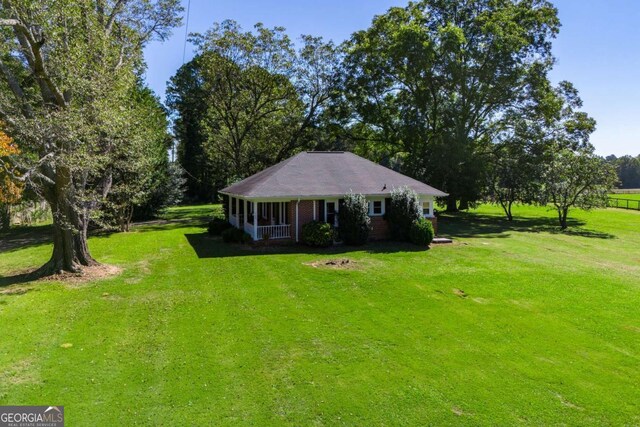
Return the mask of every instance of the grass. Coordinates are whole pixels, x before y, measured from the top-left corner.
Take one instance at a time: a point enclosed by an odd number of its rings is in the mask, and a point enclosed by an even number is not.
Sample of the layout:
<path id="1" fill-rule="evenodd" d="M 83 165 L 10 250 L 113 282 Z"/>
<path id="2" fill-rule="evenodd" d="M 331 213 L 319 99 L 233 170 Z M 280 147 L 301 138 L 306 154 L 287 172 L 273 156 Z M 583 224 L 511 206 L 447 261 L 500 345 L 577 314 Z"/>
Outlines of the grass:
<path id="1" fill-rule="evenodd" d="M 614 193 L 609 195 L 609 197 L 614 198 L 626 199 L 633 200 L 640 200 L 640 193 Z"/>
<path id="2" fill-rule="evenodd" d="M 390 243 L 314 252 L 303 248 L 253 249 L 227 245 L 204 235 L 203 216 L 210 214 L 212 206 L 176 208 L 166 218 L 180 220 L 137 227 L 131 233 L 96 236 L 89 241 L 92 252 L 100 261 L 122 267 L 122 275 L 85 284 L 16 283 L 15 273 L 45 262 L 52 248 L 38 239 L 0 252 L 0 405 L 35 404 L 65 405 L 69 425 L 282 425 L 508 425 L 513 424 L 638 425 L 640 418 L 640 212 L 613 209 L 573 214 L 570 232 L 557 232 L 553 213 L 540 208 L 516 207 L 514 222 L 503 221 L 497 208 L 483 207 L 470 213 L 440 218 L 440 233 L 454 237 L 456 243 L 418 252 L 415 247 Z M 314 268 L 307 263 L 340 257 L 356 262 L 351 269 Z"/>

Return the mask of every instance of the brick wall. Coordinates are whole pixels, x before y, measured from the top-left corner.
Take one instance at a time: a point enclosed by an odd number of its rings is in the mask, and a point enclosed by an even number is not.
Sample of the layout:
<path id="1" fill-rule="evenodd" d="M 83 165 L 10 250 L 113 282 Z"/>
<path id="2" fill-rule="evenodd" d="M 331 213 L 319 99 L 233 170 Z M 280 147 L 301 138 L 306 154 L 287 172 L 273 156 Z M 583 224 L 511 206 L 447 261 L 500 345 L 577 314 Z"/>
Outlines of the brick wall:
<path id="1" fill-rule="evenodd" d="M 375 216 L 371 217 L 370 216 L 372 229 L 370 233 L 370 240 L 382 240 L 390 238 L 390 231 L 388 222 L 381 216 Z"/>
<path id="2" fill-rule="evenodd" d="M 437 217 L 432 217 L 434 218 L 428 218 L 426 219 L 430 220 L 433 226 L 434 230 L 434 235 L 437 236 L 438 234 L 438 230 Z"/>
<path id="3" fill-rule="evenodd" d="M 390 230 L 388 222 L 381 216 L 373 216 L 371 220 L 372 229 L 370 235 L 371 240 L 382 240 L 390 238 Z M 302 200 L 299 204 L 298 209 L 299 221 L 298 232 L 299 239 L 301 239 L 302 233 L 302 226 L 307 223 L 313 221 L 314 214 L 313 209 L 313 200 Z M 292 200 L 289 204 L 289 215 L 291 226 L 291 237 L 294 241 L 296 235 L 295 230 L 296 208 L 297 200 Z M 436 235 L 438 234 L 438 230 L 437 217 L 426 218 L 431 221 Z M 323 218 L 319 218 L 319 202 L 316 201 L 316 220 L 323 220 Z"/>
<path id="4" fill-rule="evenodd" d="M 302 237 L 302 226 L 307 223 L 313 221 L 314 214 L 313 210 L 314 202 L 311 200 L 300 200 L 298 207 L 298 236 L 300 241 Z M 292 200 L 289 204 L 289 217 L 292 225 L 291 229 L 292 237 L 295 241 L 296 232 L 295 228 L 296 222 L 296 205 L 298 204 L 297 200 Z M 318 214 L 318 204 L 316 201 L 316 219 Z"/>

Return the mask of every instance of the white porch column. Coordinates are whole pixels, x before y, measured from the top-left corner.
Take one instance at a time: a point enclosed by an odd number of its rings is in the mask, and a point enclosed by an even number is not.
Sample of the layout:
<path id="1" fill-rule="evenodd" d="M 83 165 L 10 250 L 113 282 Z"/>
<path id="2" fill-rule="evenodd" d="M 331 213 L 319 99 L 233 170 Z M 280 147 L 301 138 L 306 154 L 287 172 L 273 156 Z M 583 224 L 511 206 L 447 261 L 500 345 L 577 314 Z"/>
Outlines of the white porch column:
<path id="1" fill-rule="evenodd" d="M 232 210 L 232 203 L 233 199 L 232 196 L 227 196 L 229 197 L 228 202 L 228 211 L 229 221 L 233 226 L 232 219 L 233 215 Z"/>
<path id="2" fill-rule="evenodd" d="M 244 223 L 241 224 L 240 221 L 240 199 L 238 198 L 235 199 L 236 205 L 236 226 L 237 228 L 244 227 Z"/>
<path id="3" fill-rule="evenodd" d="M 258 204 L 255 200 L 253 203 L 253 240 L 255 241 L 257 240 L 258 220 L 257 221 L 258 213 Z"/>
<path id="4" fill-rule="evenodd" d="M 275 224 L 275 220 L 273 216 L 273 202 L 270 202 L 269 205 L 270 212 L 269 214 L 270 222 L 272 225 Z"/>
<path id="5" fill-rule="evenodd" d="M 316 209 L 316 200 L 313 200 L 313 219 L 315 222 L 317 218 Z"/>
<path id="6" fill-rule="evenodd" d="M 285 223 L 286 213 L 285 214 L 286 203 L 284 202 L 280 202 L 279 215 L 280 213 L 280 224 L 284 224 Z"/>
<path id="7" fill-rule="evenodd" d="M 248 206 L 246 198 L 244 201 L 243 199 L 244 207 L 244 212 L 242 226 L 243 231 L 244 229 L 245 224 L 248 222 Z"/>
<path id="8" fill-rule="evenodd" d="M 434 199 L 432 196 L 429 201 L 429 217 L 433 217 L 434 215 Z"/>

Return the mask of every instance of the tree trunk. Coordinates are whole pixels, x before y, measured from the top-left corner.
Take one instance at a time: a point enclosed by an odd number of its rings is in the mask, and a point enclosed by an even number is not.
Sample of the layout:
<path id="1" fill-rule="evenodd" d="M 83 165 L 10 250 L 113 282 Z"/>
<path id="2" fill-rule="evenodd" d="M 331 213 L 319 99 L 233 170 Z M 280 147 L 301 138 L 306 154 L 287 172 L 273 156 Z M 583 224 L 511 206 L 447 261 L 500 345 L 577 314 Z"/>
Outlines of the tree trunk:
<path id="1" fill-rule="evenodd" d="M 10 207 L 8 204 L 0 203 L 0 231 L 4 232 L 9 231 L 11 222 L 11 214 Z"/>
<path id="2" fill-rule="evenodd" d="M 467 210 L 469 209 L 469 205 L 467 200 L 465 199 L 461 199 L 459 205 L 458 209 L 461 210 Z"/>
<path id="3" fill-rule="evenodd" d="M 512 221 L 513 218 L 511 210 L 512 202 L 506 202 L 502 200 L 499 201 L 501 207 L 502 207 L 508 221 Z"/>
<path id="4" fill-rule="evenodd" d="M 55 186 L 49 189 L 47 200 L 51 208 L 53 219 L 53 252 L 50 260 L 34 274 L 42 276 L 65 272 L 79 272 L 85 267 L 99 265 L 90 254 L 87 242 L 87 233 L 89 222 L 89 214 L 87 209 L 83 209 L 75 204 L 75 196 L 69 173 L 57 172 Z"/>
<path id="5" fill-rule="evenodd" d="M 560 225 L 562 230 L 565 230 L 567 228 L 567 224 L 568 208 L 563 208 L 558 210 L 559 215 L 559 219 Z"/>
<path id="6" fill-rule="evenodd" d="M 457 212 L 458 210 L 457 205 L 457 201 L 454 196 L 449 196 L 448 195 L 447 200 L 446 212 Z"/>

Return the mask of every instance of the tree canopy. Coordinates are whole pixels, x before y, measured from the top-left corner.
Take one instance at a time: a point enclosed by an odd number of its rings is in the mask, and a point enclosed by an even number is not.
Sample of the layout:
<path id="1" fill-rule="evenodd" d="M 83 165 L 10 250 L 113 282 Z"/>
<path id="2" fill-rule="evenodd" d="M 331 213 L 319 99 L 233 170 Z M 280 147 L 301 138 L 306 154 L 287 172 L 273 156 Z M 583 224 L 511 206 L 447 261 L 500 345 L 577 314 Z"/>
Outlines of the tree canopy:
<path id="1" fill-rule="evenodd" d="M 51 260 L 41 272 L 74 271 L 96 263 L 90 255 L 86 242 L 87 227 L 93 213 L 109 193 L 113 184 L 112 157 L 119 147 L 128 143 L 137 128 L 129 126 L 130 94 L 137 81 L 137 75 L 143 70 L 142 49 L 149 40 L 167 38 L 171 28 L 180 22 L 179 13 L 181 9 L 178 0 L 139 0 L 108 2 L 101 0 L 3 0 L 0 6 L 0 78 L 0 119 L 5 123 L 7 133 L 19 143 L 24 155 L 11 157 L 12 165 L 20 171 L 19 177 L 47 201 L 52 210 L 54 227 L 54 248 Z"/>
<path id="2" fill-rule="evenodd" d="M 375 17 L 369 29 L 356 32 L 347 43 L 344 67 L 344 97 L 349 114 L 344 120 L 369 155 L 379 159 L 394 158 L 404 172 L 429 182 L 450 194 L 449 209 L 455 209 L 455 200 L 476 201 L 482 193 L 485 157 L 489 149 L 495 124 L 509 108 L 513 108 L 526 97 L 528 89 L 542 79 L 552 64 L 551 41 L 558 31 L 559 23 L 556 10 L 548 1 L 532 0 L 515 2 L 508 0 L 425 0 L 411 3 L 404 8 L 393 7 L 386 14 Z"/>
<path id="3" fill-rule="evenodd" d="M 182 67 L 172 79 L 168 89 L 168 102 L 175 115 L 174 129 L 179 142 L 179 158 L 189 175 L 189 193 L 199 199 L 211 197 L 215 191 L 231 181 L 247 176 L 284 159 L 297 151 L 314 146 L 320 117 L 326 109 L 335 85 L 339 63 L 338 49 L 331 42 L 325 43 L 319 37 L 302 36 L 300 47 L 296 49 L 282 27 L 270 29 L 258 23 L 252 31 L 244 31 L 235 21 L 222 21 L 203 34 L 194 34 L 191 39 L 198 49 L 196 57 Z"/>
<path id="4" fill-rule="evenodd" d="M 636 157 L 629 155 L 618 157 L 612 155 L 607 157 L 606 160 L 615 167 L 619 181 L 618 183 L 620 188 L 625 189 L 636 189 L 640 188 L 640 154 Z"/>

